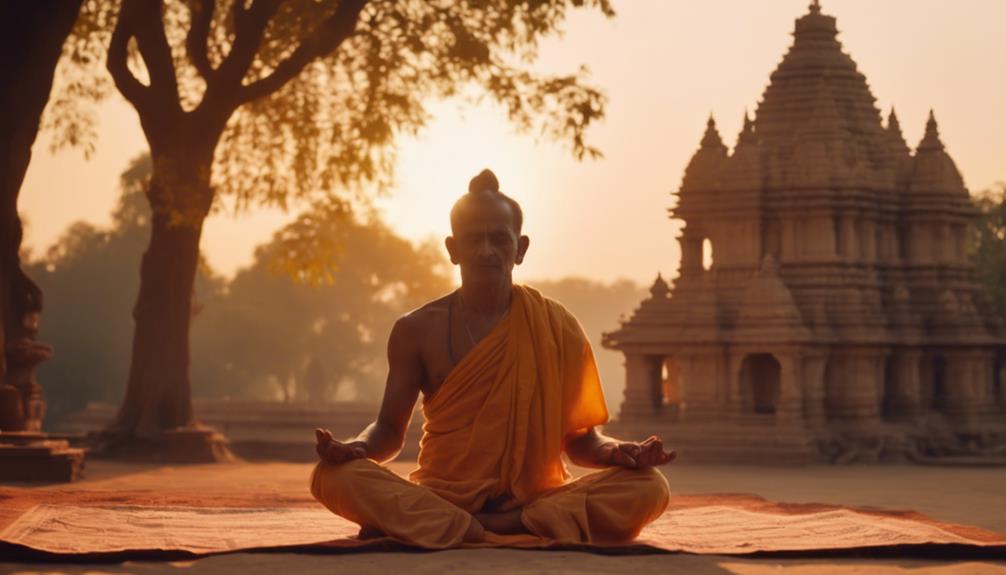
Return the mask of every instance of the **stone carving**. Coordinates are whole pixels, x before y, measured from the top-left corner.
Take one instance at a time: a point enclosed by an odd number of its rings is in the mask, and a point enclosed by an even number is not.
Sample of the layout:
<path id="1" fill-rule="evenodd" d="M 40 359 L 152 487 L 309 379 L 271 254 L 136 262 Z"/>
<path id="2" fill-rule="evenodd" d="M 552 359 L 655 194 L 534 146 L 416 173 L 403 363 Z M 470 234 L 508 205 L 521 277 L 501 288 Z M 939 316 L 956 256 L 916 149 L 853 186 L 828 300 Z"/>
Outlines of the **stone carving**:
<path id="1" fill-rule="evenodd" d="M 69 447 L 68 440 L 52 438 L 41 431 L 45 412 L 45 402 L 35 374 L 38 365 L 52 356 L 52 347 L 37 340 L 42 303 L 42 292 L 34 282 L 18 268 L 12 286 L 11 309 L 15 320 L 7 331 L 8 337 L 5 352 L 6 369 L 0 389 L 0 480 L 41 481 L 70 481 L 79 477 L 83 466 L 84 450 Z"/>

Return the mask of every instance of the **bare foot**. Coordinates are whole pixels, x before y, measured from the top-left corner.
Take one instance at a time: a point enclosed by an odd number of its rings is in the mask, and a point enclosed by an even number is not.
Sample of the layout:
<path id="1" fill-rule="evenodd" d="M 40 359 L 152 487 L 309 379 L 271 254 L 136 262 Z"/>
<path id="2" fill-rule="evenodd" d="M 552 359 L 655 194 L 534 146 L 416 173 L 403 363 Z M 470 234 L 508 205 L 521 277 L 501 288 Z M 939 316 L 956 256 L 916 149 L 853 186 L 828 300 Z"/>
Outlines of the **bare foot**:
<path id="1" fill-rule="evenodd" d="M 362 526 L 357 536 L 360 540 L 374 539 L 384 537 L 387 535 L 375 527 L 366 526 Z"/>
<path id="2" fill-rule="evenodd" d="M 474 514 L 475 519 L 480 523 L 485 530 L 498 534 L 519 534 L 530 533 L 521 521 L 522 508 L 517 508 L 509 511 L 497 513 L 478 513 Z"/>

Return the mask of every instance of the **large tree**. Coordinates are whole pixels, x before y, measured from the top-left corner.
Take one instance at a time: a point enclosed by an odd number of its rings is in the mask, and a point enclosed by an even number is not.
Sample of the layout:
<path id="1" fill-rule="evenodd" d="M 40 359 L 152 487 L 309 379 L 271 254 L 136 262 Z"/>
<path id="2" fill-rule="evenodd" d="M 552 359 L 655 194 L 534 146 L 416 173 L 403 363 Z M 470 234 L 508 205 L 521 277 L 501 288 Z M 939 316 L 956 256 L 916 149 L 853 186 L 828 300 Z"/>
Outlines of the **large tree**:
<path id="1" fill-rule="evenodd" d="M 121 176 L 121 193 L 111 216 L 111 225 L 98 226 L 82 221 L 72 223 L 46 252 L 26 259 L 25 270 L 38 284 L 46 295 L 46 317 L 42 325 L 41 338 L 58 350 L 53 359 L 41 366 L 39 375 L 45 386 L 48 405 L 47 422 L 56 424 L 62 416 L 82 408 L 89 401 L 113 402 L 121 398 L 126 380 L 132 333 L 130 304 L 138 289 L 139 279 L 136 271 L 150 235 L 150 210 L 144 194 L 152 166 L 148 155 L 132 160 Z M 197 275 L 195 292 L 200 303 L 222 290 L 223 280 L 213 275 L 205 263 Z"/>
<path id="2" fill-rule="evenodd" d="M 6 345 L 8 340 L 24 335 L 33 328 L 24 325 L 26 314 L 40 310 L 42 294 L 22 269 L 19 254 L 23 229 L 17 210 L 18 195 L 31 157 L 31 150 L 38 132 L 42 113 L 49 98 L 55 71 L 64 42 L 69 34 L 81 4 L 81 0 L 34 0 L 29 2 L 7 1 L 0 3 L 0 76 L 4 85 L 0 92 L 0 376 L 6 371 Z"/>
<path id="3" fill-rule="evenodd" d="M 569 8 L 587 5 L 612 16 L 608 0 L 471 1 L 381 0 L 119 0 L 87 0 L 78 31 L 78 59 L 85 68 L 107 47 L 106 65 L 120 94 L 136 109 L 152 155 L 153 173 L 147 193 L 153 215 L 150 243 L 141 265 L 139 293 L 134 310 L 135 330 L 127 393 L 112 434 L 122 439 L 156 437 L 165 430 L 192 424 L 188 342 L 192 288 L 203 221 L 223 196 L 233 198 L 240 207 L 258 203 L 285 206 L 287 202 L 335 195 L 352 205 L 367 197 L 361 190 L 385 189 L 391 179 L 396 135 L 417 132 L 427 120 L 426 102 L 438 97 L 487 95 L 505 106 L 511 120 L 523 128 L 539 126 L 550 136 L 568 141 L 577 157 L 597 154 L 585 141 L 585 129 L 603 114 L 604 98 L 599 91 L 584 84 L 585 69 L 568 76 L 542 76 L 529 70 L 542 37 L 558 32 Z M 99 89 L 86 89 L 88 74 L 80 74 L 75 85 L 77 94 L 100 94 Z M 55 121 L 77 136 L 77 121 Z M 64 113 L 74 119 L 76 107 L 71 102 Z"/>

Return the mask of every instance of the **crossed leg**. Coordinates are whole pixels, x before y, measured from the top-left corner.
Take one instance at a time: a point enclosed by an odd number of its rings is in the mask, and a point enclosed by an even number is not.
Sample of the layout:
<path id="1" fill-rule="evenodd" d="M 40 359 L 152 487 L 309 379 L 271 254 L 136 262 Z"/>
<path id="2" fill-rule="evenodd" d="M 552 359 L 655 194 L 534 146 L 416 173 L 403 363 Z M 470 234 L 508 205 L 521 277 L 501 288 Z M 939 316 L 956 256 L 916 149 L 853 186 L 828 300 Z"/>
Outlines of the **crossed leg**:
<path id="1" fill-rule="evenodd" d="M 429 489 L 408 481 L 370 459 L 360 459 L 338 464 L 319 462 L 312 475 L 311 491 L 315 498 L 336 514 L 364 526 L 376 529 L 398 540 L 426 548 L 448 548 L 467 542 L 478 542 L 484 539 L 483 526 L 471 514 L 449 502 Z M 637 536 L 642 527 L 659 516 L 667 507 L 670 495 L 667 480 L 653 467 L 638 470 L 611 468 L 587 475 L 567 484 L 548 491 L 519 511 L 519 521 L 533 535 L 561 541 L 592 543 L 628 541 Z"/>

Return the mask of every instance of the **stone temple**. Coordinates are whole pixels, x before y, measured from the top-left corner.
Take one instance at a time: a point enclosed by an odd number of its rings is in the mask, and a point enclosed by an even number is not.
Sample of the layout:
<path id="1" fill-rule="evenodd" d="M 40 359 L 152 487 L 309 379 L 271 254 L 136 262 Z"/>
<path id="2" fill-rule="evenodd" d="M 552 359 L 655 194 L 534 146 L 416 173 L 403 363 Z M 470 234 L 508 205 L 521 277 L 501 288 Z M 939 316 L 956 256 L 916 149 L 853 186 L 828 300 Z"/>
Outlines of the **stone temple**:
<path id="1" fill-rule="evenodd" d="M 1006 435 L 1006 392 L 999 376 L 1003 361 L 1003 326 L 981 294 L 966 248 L 969 223 L 976 213 L 959 171 L 943 146 L 933 114 L 914 153 L 905 142 L 893 109 L 884 125 L 865 77 L 837 39 L 836 18 L 823 14 L 816 0 L 796 23 L 793 44 L 775 70 L 752 119 L 747 116 L 732 153 L 725 146 L 712 119 L 685 173 L 670 217 L 682 220 L 680 269 L 672 288 L 659 275 L 646 299 L 618 329 L 604 335 L 604 346 L 625 353 L 626 387 L 618 419 L 610 426 L 625 434 L 658 433 L 692 459 L 808 461 L 870 459 L 895 453 L 918 459 L 952 455 L 973 457 L 995 450 Z"/>

